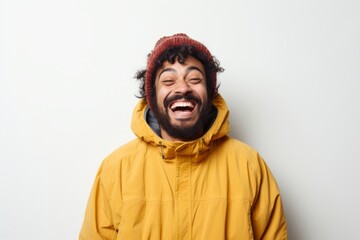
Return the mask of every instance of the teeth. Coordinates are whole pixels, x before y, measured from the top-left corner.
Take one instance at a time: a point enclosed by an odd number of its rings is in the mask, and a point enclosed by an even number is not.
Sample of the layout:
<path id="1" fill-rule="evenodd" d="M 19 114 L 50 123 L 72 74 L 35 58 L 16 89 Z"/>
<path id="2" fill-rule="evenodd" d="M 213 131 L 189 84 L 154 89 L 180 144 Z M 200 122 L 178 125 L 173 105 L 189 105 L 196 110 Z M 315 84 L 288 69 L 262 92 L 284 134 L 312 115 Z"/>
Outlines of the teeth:
<path id="1" fill-rule="evenodd" d="M 173 110 L 178 107 L 189 107 L 193 108 L 194 107 L 192 103 L 190 102 L 175 102 L 175 103 L 171 105 L 171 109 Z"/>

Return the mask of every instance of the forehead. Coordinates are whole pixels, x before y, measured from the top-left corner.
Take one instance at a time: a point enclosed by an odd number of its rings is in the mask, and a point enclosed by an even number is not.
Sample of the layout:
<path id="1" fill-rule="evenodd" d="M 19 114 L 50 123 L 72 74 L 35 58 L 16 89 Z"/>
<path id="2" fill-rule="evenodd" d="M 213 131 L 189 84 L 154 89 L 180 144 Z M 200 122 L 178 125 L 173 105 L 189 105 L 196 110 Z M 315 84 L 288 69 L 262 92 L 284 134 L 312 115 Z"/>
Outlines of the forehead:
<path id="1" fill-rule="evenodd" d="M 181 63 L 176 59 L 177 60 L 173 63 L 168 62 L 170 61 L 164 61 L 164 62 L 161 67 L 157 70 L 157 76 L 165 69 L 175 69 L 173 70 L 189 69 L 194 70 L 199 69 L 202 74 L 205 75 L 205 72 L 203 64 L 198 60 L 195 58 L 191 56 L 188 56 L 183 63 Z"/>

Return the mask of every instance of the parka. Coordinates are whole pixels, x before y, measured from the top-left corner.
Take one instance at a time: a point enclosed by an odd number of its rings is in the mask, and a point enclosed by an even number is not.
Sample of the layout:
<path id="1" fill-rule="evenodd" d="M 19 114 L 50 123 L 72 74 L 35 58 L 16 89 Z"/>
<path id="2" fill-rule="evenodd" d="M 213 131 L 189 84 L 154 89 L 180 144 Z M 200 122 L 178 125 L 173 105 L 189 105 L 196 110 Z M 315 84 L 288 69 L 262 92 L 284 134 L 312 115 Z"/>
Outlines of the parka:
<path id="1" fill-rule="evenodd" d="M 218 94 L 212 101 L 217 110 L 217 116 L 210 128 L 200 139 L 187 142 L 175 141 L 177 142 L 166 141 L 156 134 L 146 121 L 147 106 L 146 101 L 140 100 L 133 113 L 131 127 L 137 138 L 117 149 L 102 162 L 95 179 L 86 208 L 84 220 L 79 237 L 80 240 L 98 240 L 102 239 L 121 240 L 140 240 L 151 239 L 156 240 L 165 239 L 226 240 L 265 239 L 274 240 L 287 239 L 287 226 L 279 189 L 275 180 L 265 162 L 256 150 L 244 143 L 229 136 L 229 111 L 223 98 Z"/>

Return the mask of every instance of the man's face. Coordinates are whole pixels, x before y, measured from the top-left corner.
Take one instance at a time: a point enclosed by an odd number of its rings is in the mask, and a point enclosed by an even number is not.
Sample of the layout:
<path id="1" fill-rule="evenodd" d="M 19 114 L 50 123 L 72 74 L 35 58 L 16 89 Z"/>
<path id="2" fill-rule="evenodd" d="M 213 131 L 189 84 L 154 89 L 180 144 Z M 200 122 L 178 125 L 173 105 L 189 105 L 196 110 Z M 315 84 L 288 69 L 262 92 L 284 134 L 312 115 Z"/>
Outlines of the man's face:
<path id="1" fill-rule="evenodd" d="M 206 84 L 205 73 L 203 66 L 198 60 L 192 57 L 188 57 L 182 65 L 177 61 L 173 64 L 166 62 L 157 70 L 155 82 L 156 94 L 156 103 L 153 110 L 156 117 L 160 124 L 162 137 L 168 140 L 183 140 L 187 141 L 196 139 L 202 135 L 205 120 L 209 107 Z"/>

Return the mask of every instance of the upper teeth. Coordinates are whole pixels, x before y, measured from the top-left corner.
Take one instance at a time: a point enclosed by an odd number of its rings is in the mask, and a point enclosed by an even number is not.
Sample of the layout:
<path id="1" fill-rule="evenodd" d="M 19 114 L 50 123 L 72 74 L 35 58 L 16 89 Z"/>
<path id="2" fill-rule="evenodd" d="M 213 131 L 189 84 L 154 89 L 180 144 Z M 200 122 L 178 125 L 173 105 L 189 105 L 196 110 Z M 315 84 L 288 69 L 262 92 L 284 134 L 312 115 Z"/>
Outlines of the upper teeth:
<path id="1" fill-rule="evenodd" d="M 175 103 L 171 105 L 171 109 L 174 109 L 178 107 L 193 107 L 193 104 L 190 102 L 175 102 Z"/>

